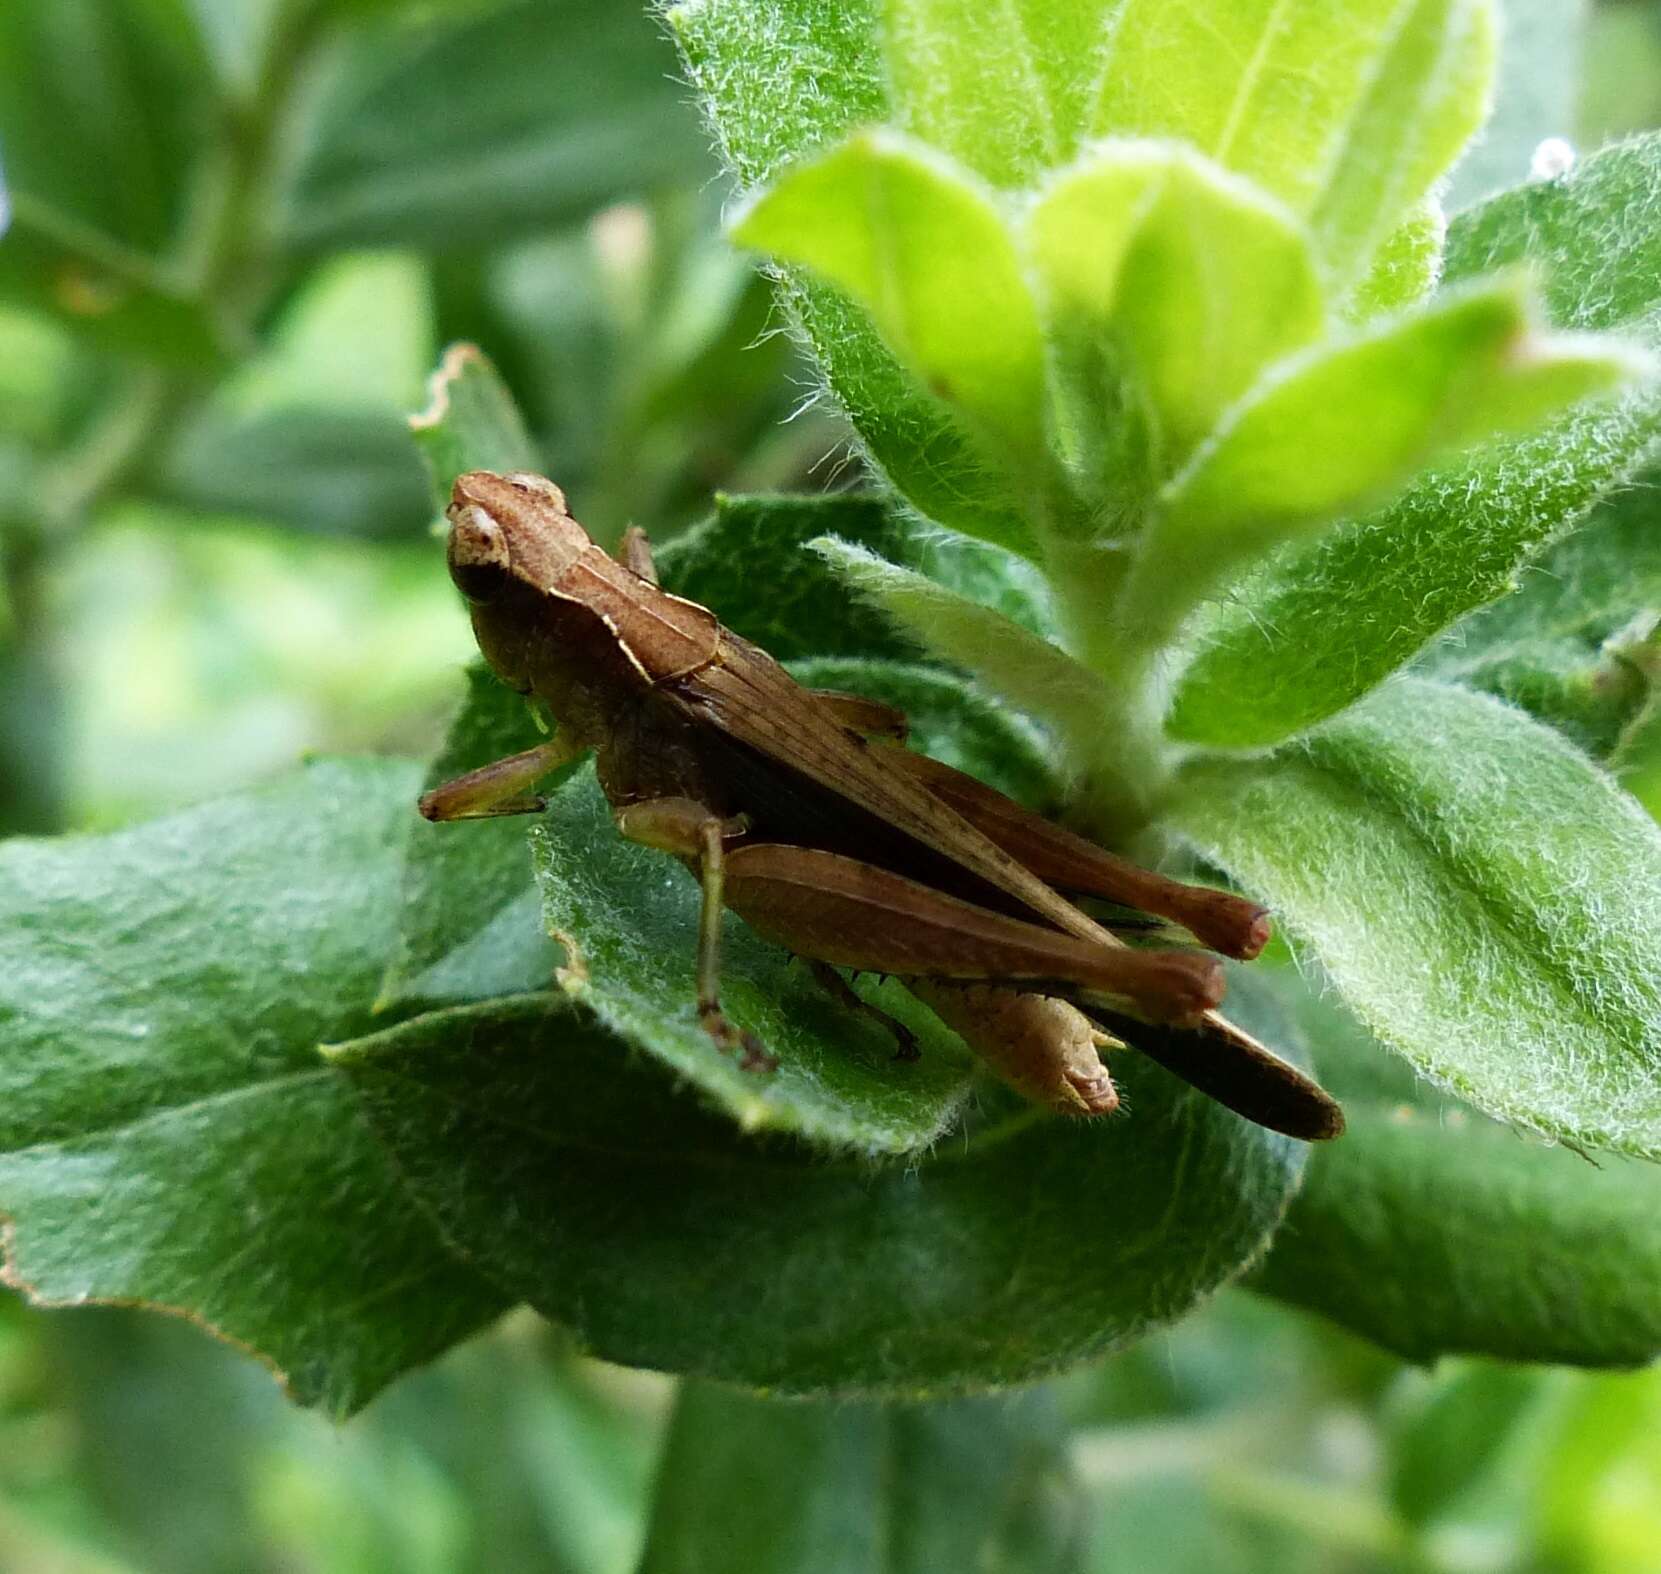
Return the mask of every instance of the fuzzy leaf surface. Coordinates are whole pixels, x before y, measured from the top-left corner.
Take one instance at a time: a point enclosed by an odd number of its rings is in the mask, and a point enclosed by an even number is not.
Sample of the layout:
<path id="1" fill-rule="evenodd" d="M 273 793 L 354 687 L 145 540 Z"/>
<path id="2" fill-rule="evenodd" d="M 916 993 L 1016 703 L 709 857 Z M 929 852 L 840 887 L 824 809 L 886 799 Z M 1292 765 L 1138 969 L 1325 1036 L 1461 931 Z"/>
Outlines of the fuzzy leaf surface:
<path id="1" fill-rule="evenodd" d="M 1377 248 L 1456 158 L 1485 115 L 1494 65 L 1494 9 L 1488 0 L 1323 0 L 1320 4 L 1288 7 L 1269 0 L 1174 6 L 1159 0 L 1129 0 L 1115 16 L 1092 129 L 1096 135 L 1133 135 L 1182 139 L 1277 197 L 1311 226 L 1328 272 L 1340 282 L 1358 277 Z"/>
<path id="2" fill-rule="evenodd" d="M 868 312 L 886 341 L 926 388 L 958 408 L 995 441 L 1021 457 L 1036 451 L 1043 440 L 1044 356 L 1037 309 L 1026 282 L 1013 238 L 993 199 L 964 171 L 921 144 L 887 131 L 860 132 L 822 156 L 795 167 L 779 178 L 739 217 L 733 238 L 786 262 L 802 264 L 849 294 Z"/>
<path id="3" fill-rule="evenodd" d="M 756 1034 L 781 1064 L 775 1074 L 749 1073 L 716 1047 L 697 1019 L 696 959 L 699 895 L 696 881 L 671 858 L 622 839 L 592 775 L 586 771 L 553 798 L 531 836 L 546 928 L 568 946 L 560 982 L 606 1026 L 666 1064 L 676 1078 L 689 1080 L 746 1128 L 792 1131 L 831 1147 L 898 1153 L 925 1146 L 944 1133 L 968 1095 L 973 1066 L 959 1042 L 896 982 L 859 991 L 917 1031 L 924 1053 L 921 1063 L 896 1069 L 892 1035 L 837 1003 L 787 952 L 754 936 L 730 913 L 724 920 L 721 992 L 722 1008 L 735 1024 Z"/>
<path id="4" fill-rule="evenodd" d="M 703 96 L 723 157 L 745 190 L 759 189 L 790 164 L 838 141 L 855 128 L 891 118 L 874 0 L 688 0 L 665 13 L 685 59 L 689 78 Z M 877 467 L 918 510 L 933 519 L 1030 556 L 1036 553 L 1020 491 L 1002 471 L 988 466 L 981 446 L 958 414 L 918 383 L 889 349 L 868 314 L 838 289 L 798 273 L 785 279 L 780 292 Z"/>
<path id="5" fill-rule="evenodd" d="M 1309 1001 L 1300 1012 L 1322 1081 L 1344 1101 L 1349 1123 L 1345 1138 L 1312 1154 L 1302 1187 L 1268 1255 L 1249 1281 L 1256 1290 L 1324 1315 L 1411 1360 L 1429 1362 L 1450 1354 L 1598 1367 L 1643 1365 L 1661 1353 L 1661 1181 L 1652 1164 L 1605 1156 L 1595 1168 L 1567 1149 L 1543 1146 L 1417 1084 L 1364 1029 L 1330 1003 Z"/>
<path id="6" fill-rule="evenodd" d="M 561 953 L 543 929 L 535 895 L 526 819 L 514 816 L 431 824 L 415 814 L 413 797 L 401 885 L 397 941 L 376 1007 L 444 1004 L 550 987 Z M 541 739 L 526 702 L 480 663 L 468 668 L 466 694 L 439 755 L 430 763 L 421 786 L 423 791 L 480 766 L 535 746 Z M 545 792 L 571 777 L 578 768 L 574 763 L 546 779 L 539 789 Z"/>
<path id="7" fill-rule="evenodd" d="M 1062 1419 L 1048 1391 L 927 1403 L 800 1403 L 747 1395 L 709 1384 L 687 1383 L 677 1397 L 640 1574 L 695 1574 L 717 1568 L 745 1569 L 748 1574 L 930 1574 L 949 1569 L 996 1568 L 1014 1574 L 1064 1574 L 1077 1569 L 1084 1515 L 1081 1489 L 1070 1468 Z"/>
<path id="8" fill-rule="evenodd" d="M 1569 1141 L 1657 1158 L 1661 1149 L 1661 832 L 1638 805 L 1556 734 L 1488 697 L 1419 679 L 1403 679 L 1299 745 L 1247 767 L 1223 760 L 1191 768 L 1175 822 L 1200 851 L 1273 906 L 1290 935 L 1317 957 L 1343 999 L 1376 1036 L 1425 1074 L 1499 1118 Z"/>
<path id="9" fill-rule="evenodd" d="M 970 1130 L 922 1159 L 880 1166 L 735 1128 L 603 1030 L 570 1031 L 570 1005 L 532 999 L 440 1012 L 346 1047 L 338 1056 L 403 1174 L 455 1244 L 491 1278 L 573 1328 L 591 1351 L 609 1359 L 801 1394 L 957 1389 L 1028 1380 L 1121 1345 L 1180 1313 L 1248 1260 L 1280 1215 L 1302 1162 L 1302 1147 L 1241 1121 L 1136 1055 L 1116 1066 L 1131 1114 L 1107 1123 L 1065 1122 L 989 1093 Z M 880 1069 L 896 1081 L 928 1069 L 888 1065 Z"/>
<path id="10" fill-rule="evenodd" d="M 1431 197 L 1417 207 L 1376 252 L 1370 268 L 1343 303 L 1344 315 L 1352 322 L 1361 323 L 1414 306 L 1430 294 L 1440 279 L 1448 223 L 1439 202 Z"/>
<path id="11" fill-rule="evenodd" d="M 1396 490 L 1435 456 L 1532 427 L 1588 397 L 1614 391 L 1646 370 L 1616 347 L 1586 336 L 1541 337 L 1530 333 L 1530 299 L 1520 279 L 1461 290 L 1352 342 L 1321 349 L 1271 374 L 1173 486 L 1127 592 L 1138 615 L 1160 621 L 1160 609 L 1185 604 L 1218 575 L 1286 540 L 1311 533 L 1341 513 Z"/>
<path id="12" fill-rule="evenodd" d="M 1179 739 L 1222 746 L 1261 747 L 1291 735 L 1352 704 L 1465 614 L 1506 594 L 1521 567 L 1637 471 L 1661 434 L 1661 392 L 1653 383 L 1617 404 L 1568 412 L 1538 436 L 1503 444 L 1429 473 L 1389 506 L 1280 555 L 1236 585 L 1200 629 L 1196 657 L 1181 677 L 1168 726 Z M 1562 330 L 1616 330 L 1637 344 L 1655 348 L 1661 313 L 1661 137 L 1650 136 L 1599 153 L 1564 180 L 1521 187 L 1457 217 L 1449 233 L 1446 276 L 1454 283 L 1525 261 L 1540 269 L 1549 322 Z"/>
<path id="13" fill-rule="evenodd" d="M 1093 722 L 1106 712 L 1101 680 L 1057 645 L 1003 613 L 913 570 L 887 561 L 863 548 L 841 540 L 821 539 L 813 547 L 857 595 L 879 608 L 919 646 L 968 672 L 1010 704 L 1038 720 L 1054 723 L 1063 735 L 1087 735 Z"/>
<path id="14" fill-rule="evenodd" d="M 1625 748 L 1652 714 L 1658 666 L 1655 630 L 1661 615 L 1661 515 L 1653 489 L 1645 486 L 1620 494 L 1523 573 L 1520 589 L 1468 618 L 1425 653 L 1418 666 L 1422 672 L 1490 692 L 1547 722 L 1595 757 L 1622 765 Z"/>
<path id="15" fill-rule="evenodd" d="M 1100 147 L 1048 186 L 1028 219 L 1032 250 L 1062 330 L 1080 331 L 1068 319 L 1112 335 L 1146 388 L 1161 428 L 1165 464 L 1175 469 L 1270 361 L 1308 345 L 1324 327 L 1324 296 L 1308 240 L 1290 216 L 1248 185 L 1182 147 L 1159 143 L 1115 142 Z"/>
<path id="16" fill-rule="evenodd" d="M 357 1115 L 350 1090 L 317 1056 L 321 1041 L 360 1033 L 392 940 L 398 857 L 416 772 L 400 761 L 321 764 L 279 784 L 106 837 L 10 843 L 0 854 L 7 897 L 0 915 L 0 1015 L 9 1049 L 0 1064 L 0 1209 L 9 1218 L 7 1275 L 47 1305 L 114 1299 L 174 1309 L 263 1354 L 299 1401 L 345 1413 L 402 1372 L 431 1358 L 502 1310 L 506 1301 L 441 1249 Z"/>

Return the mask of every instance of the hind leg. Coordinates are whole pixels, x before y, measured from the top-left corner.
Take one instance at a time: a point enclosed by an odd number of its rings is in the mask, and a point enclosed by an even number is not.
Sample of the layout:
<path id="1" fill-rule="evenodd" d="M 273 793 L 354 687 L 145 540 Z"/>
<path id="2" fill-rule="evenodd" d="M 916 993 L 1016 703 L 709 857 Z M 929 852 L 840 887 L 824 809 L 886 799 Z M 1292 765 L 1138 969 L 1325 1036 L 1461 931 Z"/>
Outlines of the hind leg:
<path id="1" fill-rule="evenodd" d="M 813 978 L 849 1011 L 872 1020 L 893 1036 L 897 1046 L 895 1061 L 914 1062 L 922 1058 L 914 1034 L 902 1023 L 888 1013 L 862 999 L 833 967 L 823 962 L 807 959 L 808 968 Z"/>

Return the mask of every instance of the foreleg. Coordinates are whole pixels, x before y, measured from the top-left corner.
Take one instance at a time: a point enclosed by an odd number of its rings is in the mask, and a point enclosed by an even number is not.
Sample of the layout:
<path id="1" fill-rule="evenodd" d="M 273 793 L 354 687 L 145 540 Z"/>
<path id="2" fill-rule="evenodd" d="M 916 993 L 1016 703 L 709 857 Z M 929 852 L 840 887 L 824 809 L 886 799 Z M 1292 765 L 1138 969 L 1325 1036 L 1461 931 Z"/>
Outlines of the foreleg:
<path id="1" fill-rule="evenodd" d="M 546 800 L 527 791 L 542 777 L 579 757 L 588 747 L 561 734 L 543 744 L 481 767 L 429 790 L 418 801 L 419 812 L 430 821 L 448 821 L 541 812 L 546 806 Z"/>

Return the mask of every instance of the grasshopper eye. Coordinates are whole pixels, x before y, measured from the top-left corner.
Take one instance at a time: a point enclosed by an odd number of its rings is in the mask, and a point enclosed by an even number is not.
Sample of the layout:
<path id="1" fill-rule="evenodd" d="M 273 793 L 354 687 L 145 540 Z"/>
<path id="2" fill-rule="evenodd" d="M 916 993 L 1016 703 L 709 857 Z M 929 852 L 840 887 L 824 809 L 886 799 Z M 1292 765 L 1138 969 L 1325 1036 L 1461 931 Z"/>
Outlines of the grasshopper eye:
<path id="1" fill-rule="evenodd" d="M 505 534 L 495 519 L 485 510 L 474 504 L 450 509 L 451 526 L 447 550 L 449 572 L 458 589 L 471 602 L 487 602 L 500 595 L 511 580 L 511 553 Z"/>

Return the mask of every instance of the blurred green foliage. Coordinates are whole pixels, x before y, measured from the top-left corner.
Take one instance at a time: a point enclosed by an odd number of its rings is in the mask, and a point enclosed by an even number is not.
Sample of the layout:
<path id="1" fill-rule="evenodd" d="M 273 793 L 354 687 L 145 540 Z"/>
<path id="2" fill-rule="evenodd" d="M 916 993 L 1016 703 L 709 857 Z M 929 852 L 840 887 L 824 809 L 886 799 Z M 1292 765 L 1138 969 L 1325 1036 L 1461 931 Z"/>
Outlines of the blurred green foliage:
<path id="1" fill-rule="evenodd" d="M 274 775 L 311 750 L 431 747 L 471 639 L 435 559 L 424 476 L 400 423 L 441 343 L 473 338 L 502 365 L 529 414 L 537 449 L 605 536 L 638 518 L 663 537 L 705 513 L 711 491 L 823 482 L 844 440 L 776 326 L 764 286 L 717 234 L 722 190 L 666 43 L 637 5 L 595 0 L 0 0 L 0 138 L 11 223 L 0 249 L 0 833 L 110 826 Z M 646 1568 L 809 1569 L 749 1503 L 829 1448 L 857 1465 L 881 1418 L 688 1390 L 579 1359 L 545 1325 L 516 1318 L 401 1385 L 343 1430 L 285 1403 L 259 1367 L 182 1324 L 116 1309 L 37 1313 L 0 1299 L 0 1569 L 7 1574 L 619 1573 Z M 1661 1371 L 1596 1376 L 1465 1360 L 1416 1370 L 1316 1320 L 1234 1290 L 1179 1327 L 1024 1404 L 1046 1410 L 1030 1509 L 998 1520 L 1002 1564 L 1115 1574 L 1373 1570 L 1625 1574 L 1661 1571 Z M 1610 0 L 1588 21 L 1579 140 L 1588 145 L 1661 123 L 1661 14 L 1650 0 Z M 879 1565 L 827 1523 L 810 1570 L 962 1567 L 903 1489 L 856 1471 L 860 1522 L 908 1526 Z M 952 1469 L 958 1431 L 894 1415 L 886 1423 L 907 1476 Z M 690 1469 L 699 1424 L 753 1451 L 728 1470 Z M 1661 757 L 1639 739 L 1631 779 L 1661 808 Z M 974 1436 L 993 1462 L 1018 1457 L 995 1413 Z"/>

